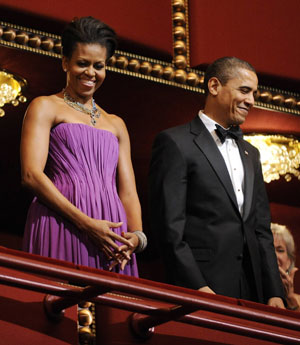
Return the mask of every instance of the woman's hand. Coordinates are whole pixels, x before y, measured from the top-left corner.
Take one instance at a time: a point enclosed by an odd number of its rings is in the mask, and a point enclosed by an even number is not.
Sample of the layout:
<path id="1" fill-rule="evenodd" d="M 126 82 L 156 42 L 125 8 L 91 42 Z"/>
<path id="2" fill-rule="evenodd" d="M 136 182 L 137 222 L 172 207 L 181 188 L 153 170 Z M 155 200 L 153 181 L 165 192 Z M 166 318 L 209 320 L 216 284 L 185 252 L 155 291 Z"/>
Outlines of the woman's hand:
<path id="1" fill-rule="evenodd" d="M 139 241 L 138 236 L 131 232 L 125 232 L 127 233 L 122 232 L 122 237 L 130 242 L 131 246 L 129 246 L 126 244 L 120 246 L 119 249 L 120 250 L 116 255 L 117 260 L 115 259 L 111 264 L 109 268 L 109 270 L 110 270 L 118 264 L 122 265 L 120 267 L 122 271 L 125 267 L 128 262 L 131 258 L 131 254 L 134 252 L 137 247 L 139 243 Z"/>
<path id="2" fill-rule="evenodd" d="M 280 274 L 283 285 L 285 290 L 287 303 L 288 308 L 291 309 L 295 310 L 300 308 L 300 306 L 298 302 L 298 300 L 294 291 L 294 281 L 295 273 L 299 270 L 297 269 L 299 268 L 295 267 L 289 272 L 284 271 L 280 266 L 279 268 Z"/>
<path id="3" fill-rule="evenodd" d="M 121 264 L 124 259 L 130 260 L 130 255 L 127 254 L 127 251 L 134 250 L 135 248 L 131 241 L 124 236 L 120 236 L 111 230 L 111 228 L 117 228 L 121 226 L 123 222 L 116 223 L 104 220 L 91 219 L 90 223 L 87 230 L 88 236 L 92 239 L 94 243 L 98 248 L 104 252 L 108 259 L 114 259 L 117 263 Z M 115 241 L 121 242 L 122 244 L 120 247 Z"/>

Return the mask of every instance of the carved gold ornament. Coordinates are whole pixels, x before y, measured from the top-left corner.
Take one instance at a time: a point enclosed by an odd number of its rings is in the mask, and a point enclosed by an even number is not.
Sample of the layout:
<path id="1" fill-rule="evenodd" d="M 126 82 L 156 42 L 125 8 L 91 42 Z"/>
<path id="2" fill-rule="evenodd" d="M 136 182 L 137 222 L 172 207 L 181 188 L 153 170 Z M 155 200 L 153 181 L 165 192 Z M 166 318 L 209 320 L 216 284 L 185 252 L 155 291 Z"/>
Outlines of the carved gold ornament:
<path id="1" fill-rule="evenodd" d="M 114 56 L 108 61 L 107 70 L 159 83 L 181 88 L 195 92 L 204 94 L 203 82 L 204 76 L 204 72 L 197 69 L 190 68 L 189 25 L 189 11 L 188 0 L 172 0 L 172 16 L 173 58 L 172 62 L 168 62 L 117 50 Z M 61 37 L 53 34 L 0 21 L 0 45 L 7 47 L 29 51 L 37 54 L 44 55 L 56 58 L 61 58 Z M 259 85 L 256 97 L 255 107 L 297 115 L 300 115 L 300 94 L 298 93 L 277 89 L 270 87 Z"/>
<path id="2" fill-rule="evenodd" d="M 172 15 L 173 31 L 173 49 L 174 57 L 173 61 L 175 65 L 178 69 L 184 69 L 190 66 L 189 48 L 189 37 L 188 32 L 189 34 L 188 13 L 188 0 L 172 0 L 172 7 L 173 11 Z"/>
<path id="3" fill-rule="evenodd" d="M 83 301 L 79 303 L 78 308 L 78 328 L 79 344 L 82 345 L 91 345 L 95 343 L 96 334 L 95 323 L 95 305 L 90 302 L 84 301 Z"/>
<path id="4" fill-rule="evenodd" d="M 5 115 L 5 111 L 2 109 L 5 104 L 11 104 L 15 106 L 19 105 L 19 102 L 26 102 L 26 97 L 22 95 L 22 91 L 23 91 L 27 84 L 26 80 L 22 78 L 18 77 L 14 75 L 10 72 L 6 70 L 2 69 L 0 72 L 0 117 L 3 117 Z"/>
<path id="5" fill-rule="evenodd" d="M 300 163 L 300 142 L 294 138 L 281 135 L 264 135 L 261 134 L 257 135 L 245 135 L 244 138 L 246 140 L 254 146 L 260 151 L 263 175 L 265 183 L 269 183 L 274 180 L 278 180 L 282 175 L 288 183 L 291 180 L 293 176 L 300 180 L 300 173 L 299 169 Z"/>

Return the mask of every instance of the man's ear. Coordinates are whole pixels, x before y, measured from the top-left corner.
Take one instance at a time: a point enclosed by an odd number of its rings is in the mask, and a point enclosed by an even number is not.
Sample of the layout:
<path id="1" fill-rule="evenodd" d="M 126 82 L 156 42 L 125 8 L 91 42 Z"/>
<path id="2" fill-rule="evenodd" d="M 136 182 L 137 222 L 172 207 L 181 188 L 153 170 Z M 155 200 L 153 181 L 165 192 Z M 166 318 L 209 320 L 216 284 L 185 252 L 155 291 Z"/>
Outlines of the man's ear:
<path id="1" fill-rule="evenodd" d="M 208 84 L 208 89 L 210 94 L 214 96 L 216 96 L 219 92 L 222 85 L 217 77 L 213 77 L 209 79 Z"/>
<path id="2" fill-rule="evenodd" d="M 68 66 L 68 60 L 64 55 L 62 58 L 62 67 L 64 72 L 67 72 Z"/>

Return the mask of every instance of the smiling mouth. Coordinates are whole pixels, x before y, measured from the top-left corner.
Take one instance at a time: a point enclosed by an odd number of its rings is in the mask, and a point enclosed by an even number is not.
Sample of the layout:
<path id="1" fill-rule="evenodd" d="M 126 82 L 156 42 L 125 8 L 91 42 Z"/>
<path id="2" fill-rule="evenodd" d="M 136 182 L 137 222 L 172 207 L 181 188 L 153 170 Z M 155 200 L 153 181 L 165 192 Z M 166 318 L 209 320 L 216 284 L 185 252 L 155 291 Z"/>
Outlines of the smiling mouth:
<path id="1" fill-rule="evenodd" d="M 238 109 L 242 111 L 244 113 L 248 113 L 249 112 L 249 108 L 242 107 L 238 107 Z"/>
<path id="2" fill-rule="evenodd" d="M 94 80 L 80 79 L 80 82 L 85 85 L 88 86 L 92 87 L 93 86 L 94 86 L 96 82 Z"/>

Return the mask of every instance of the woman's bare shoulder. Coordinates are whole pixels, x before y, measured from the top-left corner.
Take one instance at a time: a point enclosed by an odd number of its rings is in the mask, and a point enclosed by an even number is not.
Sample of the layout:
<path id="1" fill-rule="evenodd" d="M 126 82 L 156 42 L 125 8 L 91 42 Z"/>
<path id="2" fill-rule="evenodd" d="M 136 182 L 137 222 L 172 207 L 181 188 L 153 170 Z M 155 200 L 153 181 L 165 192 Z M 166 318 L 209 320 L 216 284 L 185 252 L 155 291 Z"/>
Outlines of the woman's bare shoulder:
<path id="1" fill-rule="evenodd" d="M 115 114 L 109 114 L 105 112 L 104 114 L 103 114 L 108 121 L 109 121 L 112 126 L 116 128 L 116 130 L 122 130 L 126 129 L 126 126 L 124 120 L 119 116 Z"/>
<path id="2" fill-rule="evenodd" d="M 121 117 L 117 115 L 109 113 L 107 113 L 104 109 L 100 108 L 101 110 L 101 118 L 102 116 L 101 128 L 104 129 L 108 130 L 112 132 L 120 139 L 123 135 L 127 133 L 127 131 L 125 123 Z"/>
<path id="3" fill-rule="evenodd" d="M 59 98 L 57 94 L 53 94 L 55 95 L 43 96 L 39 96 L 35 98 L 30 102 L 29 107 L 42 106 L 53 106 L 56 104 L 57 104 Z"/>
<path id="4" fill-rule="evenodd" d="M 33 99 L 30 103 L 28 107 L 26 112 L 25 117 L 35 118 L 44 117 L 42 118 L 48 117 L 49 119 L 54 117 L 55 111 L 55 109 L 59 103 L 59 99 L 58 95 L 52 95 L 48 96 L 40 96 Z"/>

